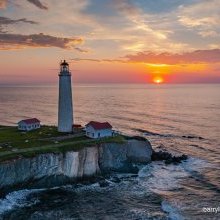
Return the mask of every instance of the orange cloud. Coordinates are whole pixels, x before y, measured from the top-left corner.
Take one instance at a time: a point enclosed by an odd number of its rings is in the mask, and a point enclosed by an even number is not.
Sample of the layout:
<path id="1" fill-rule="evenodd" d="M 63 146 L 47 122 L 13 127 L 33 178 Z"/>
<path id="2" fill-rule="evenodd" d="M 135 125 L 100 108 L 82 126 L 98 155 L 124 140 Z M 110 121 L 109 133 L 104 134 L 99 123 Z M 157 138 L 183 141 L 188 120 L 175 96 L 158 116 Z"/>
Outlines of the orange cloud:
<path id="1" fill-rule="evenodd" d="M 136 54 L 132 55 L 130 55 L 124 56 L 126 57 L 128 62 L 138 62 L 162 64 L 172 64 L 170 65 L 177 64 L 200 63 L 213 63 L 220 62 L 220 49 L 215 49 L 211 50 L 198 50 L 190 52 L 186 52 L 181 54 L 170 53 L 166 52 L 164 53 L 144 52 L 140 52 Z"/>
<path id="2" fill-rule="evenodd" d="M 6 6 L 6 0 L 0 0 L 0 9 L 3 8 L 7 7 Z"/>
<path id="3" fill-rule="evenodd" d="M 75 37 L 71 38 L 67 38 L 57 37 L 49 35 L 46 35 L 42 33 L 38 34 L 27 35 L 15 34 L 11 34 L 4 33 L 0 34 L 0 50 L 21 49 L 27 48 L 30 47 L 56 47 L 64 49 L 74 49 L 76 45 L 82 44 L 83 40 L 84 39 Z"/>
<path id="4" fill-rule="evenodd" d="M 130 63 L 144 63 L 149 66 L 154 67 L 166 67 L 170 65 L 177 65 L 175 64 L 183 65 L 187 64 L 216 63 L 220 62 L 220 49 L 214 49 L 210 50 L 198 50 L 190 52 L 187 52 L 180 54 L 166 52 L 162 53 L 146 52 L 140 52 L 135 54 L 127 55 L 123 57 L 120 59 L 93 59 L 89 58 L 85 59 L 77 58 L 72 59 L 72 60 L 77 61 L 81 61 L 102 62 L 109 62 Z"/>

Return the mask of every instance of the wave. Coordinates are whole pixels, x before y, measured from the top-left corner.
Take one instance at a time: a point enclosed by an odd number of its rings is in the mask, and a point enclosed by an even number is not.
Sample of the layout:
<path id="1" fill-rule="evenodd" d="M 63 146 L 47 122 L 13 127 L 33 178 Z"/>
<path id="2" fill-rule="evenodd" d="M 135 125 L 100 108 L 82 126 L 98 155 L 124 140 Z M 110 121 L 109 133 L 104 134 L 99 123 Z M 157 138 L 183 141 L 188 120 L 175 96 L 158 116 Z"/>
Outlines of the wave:
<path id="1" fill-rule="evenodd" d="M 139 171 L 138 176 L 140 184 L 145 185 L 149 190 L 154 192 L 155 193 L 162 193 L 163 195 L 163 191 L 170 191 L 180 189 L 182 186 L 179 184 L 181 180 L 186 178 L 187 177 L 192 176 L 196 173 L 201 173 L 202 170 L 206 168 L 211 168 L 214 166 L 208 162 L 204 160 L 192 157 L 190 157 L 185 161 L 184 161 L 178 165 L 165 165 L 164 162 L 153 162 L 150 164 L 144 167 Z"/>
<path id="2" fill-rule="evenodd" d="M 177 198 L 168 196 L 172 191 L 175 195 L 175 191 L 181 192 L 183 190 L 184 192 L 184 185 L 181 183 L 188 178 L 200 178 L 200 180 L 205 180 L 202 174 L 202 170 L 206 168 L 211 168 L 214 166 L 207 161 L 198 158 L 190 157 L 187 160 L 178 165 L 166 165 L 162 162 L 154 162 L 144 167 L 139 171 L 138 175 L 138 179 L 139 184 L 150 192 L 158 194 L 164 198 L 161 204 L 163 211 L 168 214 L 168 218 L 172 220 L 181 220 L 185 218 L 181 216 L 180 210 L 182 210 L 182 205 L 179 204 Z"/>
<path id="3" fill-rule="evenodd" d="M 33 193 L 38 192 L 45 190 L 46 189 L 34 189 L 30 190 L 26 189 L 25 190 L 21 190 L 12 192 L 6 195 L 7 196 L 3 199 L 0 199 L 0 216 L 6 212 L 11 210 L 15 208 L 19 208 L 23 207 L 30 206 L 37 203 L 38 201 L 36 200 L 30 201 L 27 199 L 29 195 Z"/>
<path id="4" fill-rule="evenodd" d="M 186 159 L 188 160 L 182 162 L 181 165 L 184 169 L 186 171 L 190 173 L 193 172 L 199 172 L 203 170 L 205 168 L 213 168 L 214 165 L 209 162 L 205 160 L 193 157 L 189 157 L 189 159 Z"/>
<path id="5" fill-rule="evenodd" d="M 192 178 L 199 182 L 202 186 L 204 190 L 206 189 L 211 190 L 216 193 L 220 193 L 220 188 L 218 183 L 214 182 L 211 181 L 207 175 L 204 175 L 200 172 L 205 168 L 209 168 L 209 170 L 212 170 L 217 168 L 212 164 L 209 162 L 203 160 L 192 158 L 189 160 L 190 166 L 185 162 L 182 163 L 182 165 L 187 172 L 192 176 Z"/>
<path id="6" fill-rule="evenodd" d="M 205 161 L 195 158 L 190 158 L 185 162 L 184 162 L 179 165 L 171 165 L 167 166 L 162 162 L 154 162 L 148 165 L 143 167 L 139 172 L 137 177 L 133 175 L 129 174 L 117 174 L 117 176 L 120 180 L 121 183 L 119 185 L 114 182 L 111 178 L 106 180 L 109 182 L 109 187 L 105 188 L 101 188 L 98 183 L 88 184 L 89 185 L 78 184 L 62 186 L 62 188 L 67 191 L 82 192 L 80 191 L 87 192 L 85 191 L 91 192 L 91 191 L 108 193 L 108 190 L 112 191 L 114 187 L 118 188 L 119 187 L 127 187 L 127 180 L 129 183 L 131 179 L 135 180 L 135 187 L 131 189 L 135 195 L 140 192 L 142 193 L 146 190 L 160 195 L 169 191 L 181 190 L 181 186 L 180 181 L 185 178 L 194 174 L 194 170 L 198 172 L 205 167 L 212 166 Z M 49 189 L 34 189 L 28 190 L 26 189 L 9 193 L 4 199 L 0 199 L 0 216 L 3 216 L 7 212 L 17 208 L 29 207 L 38 203 L 39 201 L 37 196 L 31 196 L 31 194 L 42 192 Z M 163 201 L 161 205 L 164 212 L 168 213 L 170 219 L 182 219 L 178 212 L 178 209 L 176 209 L 175 205 L 170 205 L 167 201 Z M 61 187 L 55 187 L 50 189 L 56 189 Z"/>
<path id="7" fill-rule="evenodd" d="M 167 166 L 162 162 L 153 162 L 153 163 L 147 166 L 146 166 L 141 170 L 140 170 L 138 175 L 140 184 L 144 186 L 150 191 L 159 194 L 163 194 L 163 192 L 171 191 L 180 189 L 182 185 L 179 185 L 179 180 L 187 177 L 189 173 L 185 172 L 185 171 L 183 167 L 175 165 L 171 165 Z"/>

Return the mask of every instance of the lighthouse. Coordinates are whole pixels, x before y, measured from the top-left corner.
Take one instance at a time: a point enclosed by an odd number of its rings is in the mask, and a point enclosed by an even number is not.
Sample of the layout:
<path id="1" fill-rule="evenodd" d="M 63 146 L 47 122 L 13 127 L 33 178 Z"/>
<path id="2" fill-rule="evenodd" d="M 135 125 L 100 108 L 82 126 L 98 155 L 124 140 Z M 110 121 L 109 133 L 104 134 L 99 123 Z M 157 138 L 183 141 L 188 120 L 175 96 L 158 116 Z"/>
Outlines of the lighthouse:
<path id="1" fill-rule="evenodd" d="M 59 97 L 58 116 L 58 131 L 61 132 L 72 132 L 73 118 L 73 114 L 72 95 L 72 90 L 71 77 L 71 73 L 69 70 L 69 64 L 64 60 L 65 61 L 61 61 L 60 65 L 59 82 Z"/>

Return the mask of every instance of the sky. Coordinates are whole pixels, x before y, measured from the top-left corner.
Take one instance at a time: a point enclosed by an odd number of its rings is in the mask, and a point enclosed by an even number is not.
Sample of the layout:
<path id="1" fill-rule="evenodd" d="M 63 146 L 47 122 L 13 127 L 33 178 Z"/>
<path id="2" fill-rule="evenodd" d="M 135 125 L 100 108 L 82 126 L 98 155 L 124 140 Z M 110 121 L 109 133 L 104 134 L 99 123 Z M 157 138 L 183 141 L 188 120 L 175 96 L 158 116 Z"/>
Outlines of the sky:
<path id="1" fill-rule="evenodd" d="M 220 0 L 214 0 L 82 0 L 0 0 L 0 84 L 31 84 L 56 83 L 58 79 L 59 66 L 60 60 L 66 59 L 69 63 L 74 82 L 79 83 L 220 83 Z"/>

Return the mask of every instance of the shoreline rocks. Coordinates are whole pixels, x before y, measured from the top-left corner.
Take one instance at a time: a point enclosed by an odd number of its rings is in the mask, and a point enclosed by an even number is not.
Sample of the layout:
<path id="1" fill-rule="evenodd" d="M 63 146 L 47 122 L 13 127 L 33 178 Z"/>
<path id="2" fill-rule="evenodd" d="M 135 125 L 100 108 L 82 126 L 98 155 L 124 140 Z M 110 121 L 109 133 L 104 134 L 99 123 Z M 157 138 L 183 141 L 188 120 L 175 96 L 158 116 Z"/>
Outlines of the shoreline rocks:
<path id="1" fill-rule="evenodd" d="M 151 157 L 152 161 L 165 161 L 165 164 L 178 164 L 182 162 L 183 161 L 188 159 L 188 156 L 184 154 L 183 154 L 179 156 L 174 156 L 170 153 L 165 151 L 159 150 L 161 151 L 153 151 L 152 155 Z"/>

